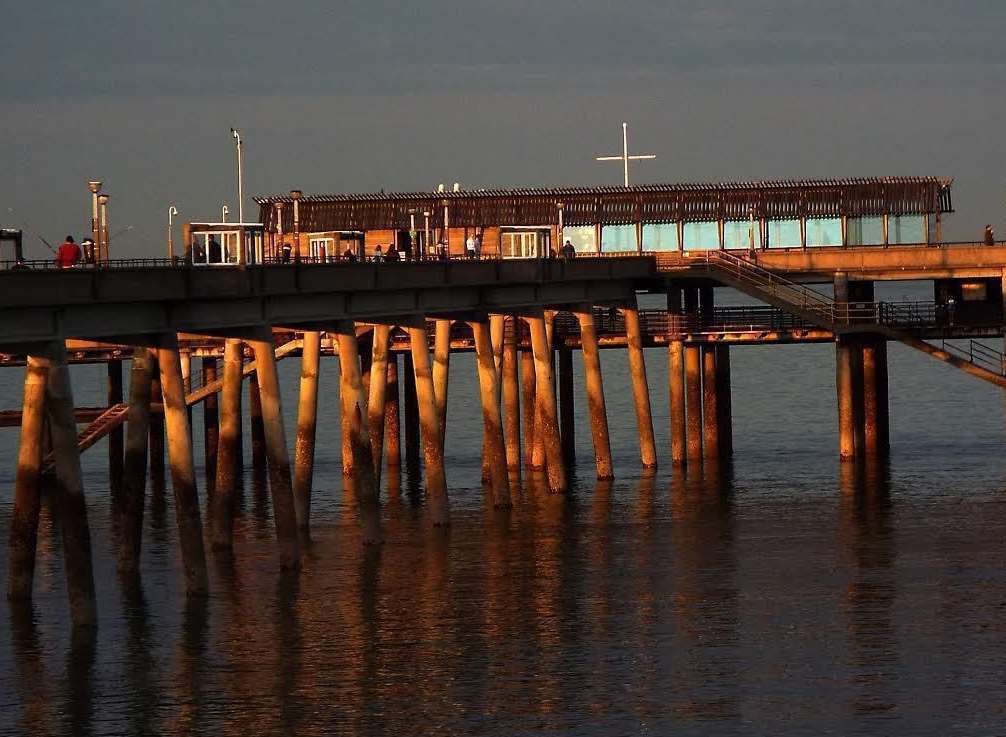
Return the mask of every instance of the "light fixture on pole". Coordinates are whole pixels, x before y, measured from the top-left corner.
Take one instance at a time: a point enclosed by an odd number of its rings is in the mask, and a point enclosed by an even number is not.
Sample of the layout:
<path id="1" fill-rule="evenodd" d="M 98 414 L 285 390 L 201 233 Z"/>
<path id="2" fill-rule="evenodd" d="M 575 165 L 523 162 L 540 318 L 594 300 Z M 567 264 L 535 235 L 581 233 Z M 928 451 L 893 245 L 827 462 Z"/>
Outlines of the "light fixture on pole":
<path id="1" fill-rule="evenodd" d="M 168 217 L 167 234 L 168 258 L 173 261 L 174 259 L 173 236 L 173 218 L 179 214 L 178 209 L 172 203 L 167 210 Z"/>
<path id="2" fill-rule="evenodd" d="M 623 180 L 625 188 L 629 186 L 629 161 L 638 160 L 646 160 L 655 159 L 657 155 L 629 155 L 627 141 L 627 122 L 622 122 L 623 138 L 623 151 L 621 155 L 613 156 L 603 156 L 595 157 L 597 161 L 623 161 Z"/>
<path id="3" fill-rule="evenodd" d="M 243 145 L 239 130 L 232 127 L 230 130 L 235 141 L 237 157 L 237 173 L 238 195 L 238 210 L 239 222 L 244 223 L 243 212 Z"/>
<path id="4" fill-rule="evenodd" d="M 98 221 L 99 225 L 98 228 L 99 232 L 98 253 L 97 263 L 103 263 L 107 264 L 109 260 L 109 236 L 107 206 L 110 196 L 103 193 L 97 196 L 99 207 Z"/>
<path id="5" fill-rule="evenodd" d="M 299 263 L 301 256 L 300 234 L 299 221 L 299 201 L 302 196 L 302 190 L 291 190 L 290 194 L 293 204 L 293 208 L 292 212 L 293 218 L 293 234 L 295 241 L 295 249 L 294 256 L 295 262 Z"/>
<path id="6" fill-rule="evenodd" d="M 229 208 L 227 204 L 223 204 L 221 208 L 221 223 L 227 223 L 227 217 L 229 214 Z"/>
<path id="7" fill-rule="evenodd" d="M 101 189 L 103 183 L 99 180 L 88 180 L 88 188 L 92 195 L 92 212 L 91 223 L 92 239 L 97 249 L 100 242 L 100 236 L 98 222 L 99 212 L 98 199 L 98 195 Z"/>

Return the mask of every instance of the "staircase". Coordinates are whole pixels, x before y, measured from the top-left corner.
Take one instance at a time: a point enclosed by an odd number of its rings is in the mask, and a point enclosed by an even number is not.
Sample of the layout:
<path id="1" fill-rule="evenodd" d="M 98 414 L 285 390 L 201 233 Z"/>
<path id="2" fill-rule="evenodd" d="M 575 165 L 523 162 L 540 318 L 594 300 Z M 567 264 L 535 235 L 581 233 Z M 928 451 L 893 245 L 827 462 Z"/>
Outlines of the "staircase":
<path id="1" fill-rule="evenodd" d="M 120 427 L 125 423 L 128 412 L 128 404 L 121 403 L 112 406 L 107 409 L 93 421 L 87 425 L 77 434 L 77 445 L 80 453 L 91 447 L 114 430 Z M 42 472 L 49 475 L 54 469 L 54 455 L 50 453 L 44 457 L 42 465 Z"/>
<path id="2" fill-rule="evenodd" d="M 903 326 L 894 327 L 886 322 L 887 318 L 883 303 L 840 303 L 805 286 L 792 282 L 746 258 L 724 251 L 707 251 L 690 257 L 703 259 L 711 275 L 718 281 L 762 301 L 789 312 L 836 334 L 853 332 L 878 334 L 900 342 L 957 368 L 971 375 L 1006 389 L 1006 374 L 1003 354 L 991 347 L 971 339 L 967 349 L 942 341 L 939 346 L 918 338 Z"/>
<path id="3" fill-rule="evenodd" d="M 208 397 L 219 392 L 223 386 L 223 359 L 217 359 L 217 375 L 221 378 L 201 386 L 197 386 L 186 394 L 186 404 L 191 407 L 202 402 Z M 275 357 L 277 361 L 286 357 L 295 351 L 303 348 L 303 339 L 294 339 L 277 347 L 275 351 Z M 248 360 L 244 363 L 242 376 L 248 376 L 255 372 L 256 365 L 254 360 Z"/>

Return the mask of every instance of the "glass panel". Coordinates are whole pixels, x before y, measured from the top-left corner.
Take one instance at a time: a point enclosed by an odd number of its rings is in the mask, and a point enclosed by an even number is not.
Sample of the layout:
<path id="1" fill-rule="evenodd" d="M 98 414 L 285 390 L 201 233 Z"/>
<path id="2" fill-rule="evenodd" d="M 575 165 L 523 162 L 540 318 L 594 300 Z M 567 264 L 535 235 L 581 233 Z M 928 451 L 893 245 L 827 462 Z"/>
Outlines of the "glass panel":
<path id="1" fill-rule="evenodd" d="M 767 248 L 799 248 L 802 246 L 800 232 L 800 221 L 796 219 L 785 219 L 783 220 L 771 220 L 767 221 L 768 240 Z"/>
<path id="2" fill-rule="evenodd" d="M 668 224 L 643 224 L 643 250 L 660 251 L 677 251 L 679 247 L 678 240 L 678 231 L 676 222 Z"/>
<path id="3" fill-rule="evenodd" d="M 568 226 L 563 228 L 563 245 L 567 239 L 572 243 L 576 251 L 584 253 L 597 253 L 597 247 L 595 229 L 593 225 L 588 225 L 584 226 Z"/>
<path id="4" fill-rule="evenodd" d="M 629 225 L 611 225 L 602 227 L 602 252 L 624 252 L 628 251 L 635 252 L 637 249 L 635 227 L 634 223 Z"/>
<path id="5" fill-rule="evenodd" d="M 686 222 L 684 228 L 684 250 L 688 251 L 701 250 L 712 250 L 719 249 L 719 239 L 718 222 Z"/>
<path id="6" fill-rule="evenodd" d="M 916 244 L 925 242 L 924 234 L 924 217 L 919 215 L 905 215 L 903 216 L 889 216 L 888 235 L 890 244 Z"/>
<path id="7" fill-rule="evenodd" d="M 841 218 L 806 218 L 807 246 L 842 246 Z"/>
<path id="8" fill-rule="evenodd" d="M 724 225 L 724 248 L 729 249 L 750 249 L 752 242 L 755 248 L 760 248 L 760 224 L 758 220 L 753 221 L 749 220 L 726 221 Z"/>
<path id="9" fill-rule="evenodd" d="M 879 217 L 850 217 L 847 222 L 849 245 L 855 246 L 862 245 L 883 245 L 883 219 Z"/>

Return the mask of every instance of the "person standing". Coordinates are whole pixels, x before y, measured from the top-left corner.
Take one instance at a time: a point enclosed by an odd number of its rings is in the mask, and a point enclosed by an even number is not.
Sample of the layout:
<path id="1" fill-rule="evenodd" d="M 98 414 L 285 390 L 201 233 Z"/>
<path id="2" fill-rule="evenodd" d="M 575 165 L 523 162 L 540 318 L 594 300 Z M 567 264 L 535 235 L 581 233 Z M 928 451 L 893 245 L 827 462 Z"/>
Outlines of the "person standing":
<path id="1" fill-rule="evenodd" d="M 482 247 L 482 236 L 480 232 L 475 235 L 475 259 L 481 259 Z"/>
<path id="2" fill-rule="evenodd" d="M 82 255 L 80 247 L 76 243 L 71 235 L 67 235 L 66 239 L 63 244 L 59 247 L 55 261 L 57 266 L 64 269 L 74 267 L 80 262 Z"/>
<path id="3" fill-rule="evenodd" d="M 373 259 L 374 263 L 381 263 L 383 260 L 382 246 L 378 244 L 375 248 L 375 253 Z"/>
<path id="4" fill-rule="evenodd" d="M 83 258 L 85 263 L 91 265 L 95 264 L 95 244 L 92 238 L 87 238 L 82 241 L 83 251 Z"/>
<path id="5" fill-rule="evenodd" d="M 984 236 L 984 245 L 989 246 L 995 246 L 994 232 L 991 224 L 987 224 L 985 227 Z"/>
<path id="6" fill-rule="evenodd" d="M 465 245 L 466 257 L 469 259 L 474 259 L 476 255 L 475 240 L 474 235 L 469 235 L 466 241 Z"/>

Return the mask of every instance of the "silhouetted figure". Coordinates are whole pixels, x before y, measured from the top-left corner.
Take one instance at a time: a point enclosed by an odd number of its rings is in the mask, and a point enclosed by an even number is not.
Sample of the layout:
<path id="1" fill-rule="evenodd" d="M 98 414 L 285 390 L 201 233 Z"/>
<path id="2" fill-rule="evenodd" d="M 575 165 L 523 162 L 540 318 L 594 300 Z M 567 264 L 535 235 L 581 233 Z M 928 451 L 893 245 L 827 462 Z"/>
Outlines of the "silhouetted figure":
<path id="1" fill-rule="evenodd" d="M 286 264 L 290 263 L 292 254 L 292 247 L 290 243 L 283 243 L 281 247 L 281 255 L 282 263 Z"/>
<path id="2" fill-rule="evenodd" d="M 991 224 L 987 224 L 985 227 L 984 236 L 984 244 L 987 246 L 995 246 L 994 232 Z"/>
<path id="3" fill-rule="evenodd" d="M 351 247 L 347 247 L 345 251 L 343 252 L 342 256 L 345 260 L 350 261 L 356 261 L 357 259 L 356 253 L 353 251 Z"/>
<path id="4" fill-rule="evenodd" d="M 59 247 L 55 261 L 56 265 L 60 268 L 71 268 L 79 263 L 82 256 L 80 247 L 76 243 L 71 235 L 68 235 L 63 244 Z"/>

